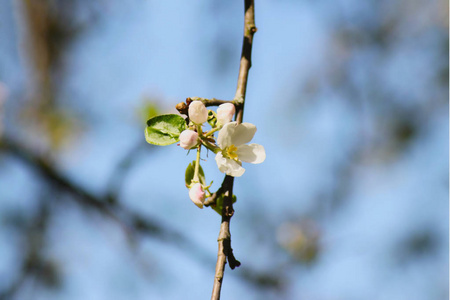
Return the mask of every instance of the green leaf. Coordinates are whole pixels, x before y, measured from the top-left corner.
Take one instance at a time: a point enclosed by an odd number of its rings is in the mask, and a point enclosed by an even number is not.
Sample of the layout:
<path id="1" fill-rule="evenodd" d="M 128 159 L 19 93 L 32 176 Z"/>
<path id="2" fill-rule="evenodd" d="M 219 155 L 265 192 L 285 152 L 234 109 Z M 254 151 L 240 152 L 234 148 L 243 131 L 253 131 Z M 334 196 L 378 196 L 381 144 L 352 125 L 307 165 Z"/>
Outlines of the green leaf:
<path id="1" fill-rule="evenodd" d="M 174 114 L 169 114 L 165 115 L 160 115 L 152 118 L 147 121 L 147 127 L 145 133 L 146 141 L 151 144 L 163 146 L 168 145 L 175 143 L 179 141 L 179 136 L 187 127 L 185 121 L 185 119 L 178 115 Z"/>
<path id="2" fill-rule="evenodd" d="M 211 208 L 217 212 L 220 216 L 222 215 L 223 201 L 225 197 L 224 194 L 222 194 L 216 199 L 216 203 L 215 205 L 211 205 Z M 233 193 L 232 198 L 232 203 L 235 203 L 237 200 L 237 198 Z"/>
<path id="3" fill-rule="evenodd" d="M 189 186 L 190 185 L 192 181 L 194 176 L 195 170 L 196 161 L 193 161 L 193 162 L 189 164 L 186 170 L 185 175 L 185 180 L 186 186 Z M 206 185 L 205 182 L 205 177 L 204 172 L 200 164 L 199 169 L 199 178 L 200 182 L 202 185 Z"/>

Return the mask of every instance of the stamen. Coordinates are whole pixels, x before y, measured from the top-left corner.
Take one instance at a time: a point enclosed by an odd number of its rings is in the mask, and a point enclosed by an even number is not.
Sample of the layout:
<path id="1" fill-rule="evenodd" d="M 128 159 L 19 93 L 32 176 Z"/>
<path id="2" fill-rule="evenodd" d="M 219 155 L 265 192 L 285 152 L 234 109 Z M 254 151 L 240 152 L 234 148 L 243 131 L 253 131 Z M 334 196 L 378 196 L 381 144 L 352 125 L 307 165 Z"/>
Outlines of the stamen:
<path id="1" fill-rule="evenodd" d="M 227 155 L 230 159 L 237 160 L 238 158 L 238 156 L 236 152 L 237 152 L 237 147 L 234 145 L 229 145 L 231 146 L 227 147 L 226 152 L 226 157 Z"/>

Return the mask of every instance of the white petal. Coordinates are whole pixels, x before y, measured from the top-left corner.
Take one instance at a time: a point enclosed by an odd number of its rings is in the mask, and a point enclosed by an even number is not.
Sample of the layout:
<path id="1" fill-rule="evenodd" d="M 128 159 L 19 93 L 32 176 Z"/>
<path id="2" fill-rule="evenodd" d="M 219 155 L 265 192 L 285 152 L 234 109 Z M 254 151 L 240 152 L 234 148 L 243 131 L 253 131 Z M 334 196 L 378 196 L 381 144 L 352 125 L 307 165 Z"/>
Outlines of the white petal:
<path id="1" fill-rule="evenodd" d="M 235 177 L 239 177 L 243 175 L 245 171 L 245 169 L 239 164 L 235 161 L 230 159 L 226 159 L 229 161 L 230 166 L 230 170 L 227 174 L 227 171 L 226 174 Z"/>
<path id="2" fill-rule="evenodd" d="M 231 145 L 231 137 L 233 133 L 234 135 L 235 128 L 237 124 L 236 122 L 231 122 L 226 124 L 225 124 L 221 130 L 219 132 L 217 140 L 217 143 L 221 149 L 223 149 Z"/>
<path id="3" fill-rule="evenodd" d="M 256 126 L 250 123 L 242 123 L 236 126 L 235 127 L 234 132 L 231 136 L 231 144 L 233 144 L 238 147 L 239 146 L 247 143 L 251 141 L 253 137 L 256 132 Z"/>
<path id="4" fill-rule="evenodd" d="M 257 164 L 261 163 L 265 160 L 266 156 L 264 147 L 262 145 L 256 144 L 250 144 L 248 145 L 242 145 L 238 147 L 237 153 L 239 160 L 250 163 Z"/>
<path id="5" fill-rule="evenodd" d="M 223 157 L 222 153 L 218 152 L 216 155 L 215 159 L 219 169 L 221 172 L 234 177 L 239 177 L 243 175 L 245 171 L 245 169 L 240 166 L 236 161 Z"/>
<path id="6" fill-rule="evenodd" d="M 221 172 L 225 172 L 228 169 L 226 159 L 227 158 L 223 157 L 222 152 L 218 152 L 216 155 L 215 159 L 218 167 Z"/>
<path id="7" fill-rule="evenodd" d="M 217 142 L 219 146 L 223 149 L 231 145 L 239 146 L 247 143 L 251 141 L 256 131 L 256 126 L 250 123 L 242 123 L 238 125 L 237 122 L 230 122 L 225 125 L 219 132 Z"/>

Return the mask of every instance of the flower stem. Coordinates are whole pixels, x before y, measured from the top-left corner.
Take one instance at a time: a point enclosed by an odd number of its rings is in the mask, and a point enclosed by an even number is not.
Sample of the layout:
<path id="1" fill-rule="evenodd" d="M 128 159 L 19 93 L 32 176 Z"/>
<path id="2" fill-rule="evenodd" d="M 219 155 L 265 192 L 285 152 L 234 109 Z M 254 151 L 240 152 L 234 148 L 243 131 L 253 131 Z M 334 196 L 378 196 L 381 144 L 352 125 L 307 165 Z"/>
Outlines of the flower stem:
<path id="1" fill-rule="evenodd" d="M 215 132 L 219 131 L 222 127 L 223 126 L 218 126 L 220 127 L 217 127 L 208 132 L 205 136 L 206 137 L 213 135 Z"/>
<path id="2" fill-rule="evenodd" d="M 200 161 L 200 157 L 201 145 L 199 145 L 197 149 L 196 163 L 195 165 L 194 174 L 192 182 L 200 182 L 199 179 L 199 175 Z"/>

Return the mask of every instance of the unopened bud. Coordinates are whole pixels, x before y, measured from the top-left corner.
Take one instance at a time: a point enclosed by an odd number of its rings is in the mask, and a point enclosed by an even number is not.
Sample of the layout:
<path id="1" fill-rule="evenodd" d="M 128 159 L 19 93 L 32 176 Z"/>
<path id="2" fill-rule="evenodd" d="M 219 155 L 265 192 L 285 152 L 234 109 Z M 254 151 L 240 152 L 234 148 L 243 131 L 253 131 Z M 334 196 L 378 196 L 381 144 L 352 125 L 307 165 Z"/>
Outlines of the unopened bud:
<path id="1" fill-rule="evenodd" d="M 196 183 L 190 188 L 189 192 L 189 196 L 193 203 L 197 206 L 202 209 L 205 199 L 206 196 L 202 186 L 200 183 Z"/>
<path id="2" fill-rule="evenodd" d="M 180 146 L 185 149 L 188 150 L 197 145 L 198 141 L 198 133 L 192 130 L 184 130 L 180 135 L 179 137 L 180 141 Z"/>
<path id="3" fill-rule="evenodd" d="M 207 121 L 208 116 L 208 112 L 204 104 L 200 101 L 192 101 L 194 102 L 190 103 L 188 111 L 190 120 L 196 124 L 200 125 Z"/>
<path id="4" fill-rule="evenodd" d="M 183 102 L 178 103 L 175 107 L 179 112 L 181 114 L 187 114 L 188 110 L 188 109 L 187 105 Z"/>
<path id="5" fill-rule="evenodd" d="M 234 104 L 230 103 L 220 104 L 217 110 L 217 119 L 219 123 L 223 125 L 230 122 L 232 119 L 235 113 L 235 108 Z"/>

